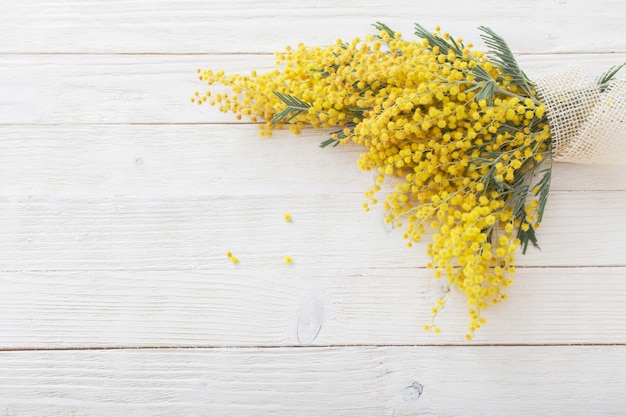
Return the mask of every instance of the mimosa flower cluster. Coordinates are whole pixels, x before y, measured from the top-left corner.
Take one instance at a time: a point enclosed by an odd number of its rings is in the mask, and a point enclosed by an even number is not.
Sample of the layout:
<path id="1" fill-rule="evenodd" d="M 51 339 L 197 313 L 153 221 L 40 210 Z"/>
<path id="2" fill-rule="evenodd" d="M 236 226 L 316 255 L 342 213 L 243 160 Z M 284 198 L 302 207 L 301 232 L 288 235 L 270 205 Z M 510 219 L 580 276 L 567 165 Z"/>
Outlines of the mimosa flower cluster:
<path id="1" fill-rule="evenodd" d="M 433 231 L 427 251 L 433 261 L 428 264 L 436 279 L 445 279 L 447 289 L 433 307 L 433 322 L 425 325 L 425 329 L 440 333 L 434 319 L 444 306 L 452 290 L 459 290 L 467 296 L 469 316 L 467 340 L 486 322 L 483 313 L 490 305 L 504 301 L 515 270 L 515 256 L 519 247 L 524 252 L 529 244 L 537 245 L 535 231 L 541 222 L 550 187 L 552 144 L 545 106 L 538 97 L 534 85 L 520 69 L 505 41 L 486 27 L 481 27 L 482 36 L 491 54 L 486 54 L 436 28 L 433 33 L 416 24 L 417 40 L 408 40 L 382 23 L 376 23 L 377 34 L 346 42 L 339 40 L 334 45 L 309 47 L 300 44 L 276 54 L 277 69 L 272 72 L 228 75 L 220 71 L 198 70 L 200 79 L 211 85 L 218 84 L 230 87 L 231 94 L 196 93 L 191 101 L 219 106 L 220 111 L 234 113 L 238 119 L 246 117 L 261 124 L 261 135 L 270 135 L 272 129 L 287 125 L 295 133 L 306 127 L 333 129 L 321 146 L 355 143 L 365 148 L 357 163 L 363 170 L 376 172 L 374 185 L 366 194 L 365 210 L 378 203 L 377 195 L 386 179 L 391 176 L 397 185 L 382 203 L 386 211 L 386 221 L 403 230 L 408 246 L 421 240 L 425 233 Z"/>

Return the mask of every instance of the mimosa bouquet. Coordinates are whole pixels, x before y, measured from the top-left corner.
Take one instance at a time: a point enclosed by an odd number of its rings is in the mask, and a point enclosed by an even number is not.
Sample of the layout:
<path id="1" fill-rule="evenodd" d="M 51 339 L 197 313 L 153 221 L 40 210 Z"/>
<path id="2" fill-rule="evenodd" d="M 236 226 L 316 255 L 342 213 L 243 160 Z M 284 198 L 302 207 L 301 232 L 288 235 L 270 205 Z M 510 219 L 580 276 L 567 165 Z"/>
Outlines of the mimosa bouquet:
<path id="1" fill-rule="evenodd" d="M 434 320 L 454 289 L 466 294 L 470 319 L 467 339 L 484 324 L 483 310 L 506 299 L 505 289 L 512 283 L 516 252 L 537 244 L 537 233 L 548 199 L 553 161 L 608 164 L 626 161 L 626 78 L 617 78 L 621 64 L 595 79 L 576 67 L 532 82 L 521 69 L 506 42 L 489 28 L 479 27 L 488 53 L 474 50 L 472 45 L 436 29 L 432 32 L 417 24 L 414 30 L 419 39 L 410 41 L 380 22 L 375 24 L 378 33 L 348 43 L 338 40 L 335 45 L 308 47 L 301 44 L 276 54 L 278 68 L 272 72 L 228 75 L 210 70 L 198 70 L 200 80 L 229 87 L 232 94 L 195 93 L 192 102 L 218 105 L 220 110 L 261 123 L 261 135 L 270 135 L 272 129 L 287 125 L 295 133 L 306 127 L 328 129 L 329 137 L 320 146 L 355 143 L 365 148 L 358 161 L 360 168 L 377 173 L 373 188 L 366 192 L 365 210 L 377 202 L 376 196 L 386 178 L 396 177 L 397 186 L 385 199 L 386 222 L 403 229 L 408 246 L 420 241 L 426 230 L 434 232 L 426 250 L 433 261 L 428 264 L 436 278 L 446 279 L 446 291 L 432 308 L 433 322 L 425 325 L 426 330 L 441 332 Z"/>

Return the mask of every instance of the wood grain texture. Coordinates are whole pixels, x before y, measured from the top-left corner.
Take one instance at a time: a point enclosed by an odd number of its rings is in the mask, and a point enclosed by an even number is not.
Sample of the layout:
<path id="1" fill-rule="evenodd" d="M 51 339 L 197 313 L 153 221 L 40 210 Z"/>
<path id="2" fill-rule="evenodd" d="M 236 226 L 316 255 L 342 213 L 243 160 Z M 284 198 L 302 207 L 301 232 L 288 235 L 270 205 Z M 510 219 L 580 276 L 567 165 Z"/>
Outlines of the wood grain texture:
<path id="1" fill-rule="evenodd" d="M 408 249 L 401 237 L 402 229 L 389 228 L 384 222 L 384 214 L 381 208 L 368 213 L 362 212 L 360 194 L 278 195 L 265 196 L 261 191 L 259 195 L 242 197 L 225 195 L 190 198 L 138 198 L 126 197 L 84 198 L 42 197 L 0 198 L 3 208 L 0 218 L 0 228 L 7 231 L 0 236 L 0 248 L 6 257 L 1 269 L 6 270 L 209 268 L 218 262 L 228 262 L 224 254 L 228 249 L 237 253 L 242 262 L 254 268 L 281 263 L 285 254 L 292 253 L 300 265 L 317 269 L 344 266 L 394 269 L 421 266 L 427 263 L 425 244 Z M 517 266 L 624 266 L 624 246 L 616 245 L 626 232 L 622 209 L 626 203 L 626 192 L 587 192 L 584 204 L 579 194 L 567 192 L 553 192 L 539 237 L 544 250 L 529 249 L 528 256 L 517 256 Z M 284 212 L 291 212 L 296 220 L 294 224 L 285 223 L 282 217 Z"/>
<path id="2" fill-rule="evenodd" d="M 356 164 L 364 148 L 355 144 L 322 149 L 317 145 L 328 136 L 328 132 L 306 129 L 298 137 L 287 131 L 276 131 L 271 138 L 259 138 L 257 126 L 247 124 L 169 125 L 101 125 L 72 126 L 58 125 L 0 125 L 0 177 L 4 179 L 1 195 L 14 196 L 97 197 L 101 196 L 188 197 L 219 195 L 239 196 L 289 194 L 303 195 L 363 193 L 373 185 L 373 173 L 360 170 Z M 626 165 L 599 166 L 559 163 L 554 167 L 551 191 L 626 191 Z M 395 182 L 391 180 L 382 186 L 381 197 L 393 189 Z M 355 203 L 361 203 L 361 196 L 354 196 Z M 358 207 L 353 214 L 362 214 Z"/>
<path id="3" fill-rule="evenodd" d="M 443 288 L 426 268 L 425 243 L 408 250 L 398 231 L 384 226 L 382 208 L 362 212 L 363 193 L 372 185 L 373 176 L 357 169 L 358 147 L 317 148 L 325 133 L 306 130 L 300 138 L 281 131 L 269 140 L 257 137 L 257 126 L 188 102 L 193 92 L 204 88 L 194 71 L 199 67 L 237 72 L 264 71 L 275 65 L 271 53 L 293 43 L 324 44 L 371 33 L 371 22 L 384 21 L 410 37 L 414 22 L 441 27 L 482 47 L 476 26 L 488 25 L 507 40 L 532 79 L 571 64 L 582 64 L 595 75 L 626 60 L 625 4 L 620 0 L 498 2 L 494 0 L 435 2 L 320 1 L 309 4 L 279 0 L 199 1 L 121 0 L 80 2 L 24 0 L 3 4 L 0 26 L 0 401 L 0 416 L 438 416 L 620 416 L 625 408 L 626 284 L 626 168 L 556 164 L 550 200 L 539 236 L 543 248 L 518 257 L 519 268 L 507 302 L 486 311 L 488 323 L 471 343 L 463 341 L 467 323 L 466 300 L 455 292 L 439 318 L 441 336 L 421 330 Z M 234 266 L 224 254 L 232 250 L 242 261 Z M 283 221 L 284 212 L 291 212 L 294 223 Z M 284 264 L 285 255 L 293 256 L 293 265 Z"/>
<path id="4" fill-rule="evenodd" d="M 173 123 L 237 123 L 235 115 L 224 115 L 215 108 L 190 103 L 189 99 L 195 91 L 203 91 L 205 84 L 199 81 L 195 72 L 197 68 L 222 69 L 230 73 L 248 73 L 254 69 L 260 72 L 273 69 L 275 59 L 268 55 L 150 55 L 34 54 L 4 55 L 0 63 L 0 73 L 4 74 L 0 81 L 0 124 L 119 124 L 142 123 L 156 124 Z M 550 73 L 568 65 L 581 64 L 593 74 L 599 75 L 612 66 L 626 61 L 626 52 L 612 54 L 601 54 L 529 55 L 520 57 L 520 63 L 529 76 L 536 77 Z"/>
<path id="5" fill-rule="evenodd" d="M 216 261 L 211 269 L 80 271 L 4 272 L 0 274 L 0 349 L 65 349 L 110 347 L 174 347 L 293 346 L 400 345 L 423 344 L 435 345 L 458 344 L 470 346 L 463 340 L 468 323 L 467 304 L 464 296 L 455 292 L 436 321 L 444 331 L 439 335 L 423 331 L 422 326 L 431 322 L 430 308 L 443 293 L 443 283 L 431 279 L 431 271 L 423 268 L 387 269 L 332 267 L 328 269 L 281 265 L 253 268 L 242 265 L 234 267 Z M 509 301 L 486 310 L 488 324 L 476 334 L 475 344 L 626 344 L 626 267 L 594 268 L 571 268 L 520 268 L 513 286 L 508 289 Z"/>
<path id="6" fill-rule="evenodd" d="M 620 415 L 626 405 L 623 390 L 626 377 L 619 364 L 626 362 L 626 351 L 620 346 L 597 346 L 439 347 L 379 347 L 244 349 L 59 351 L 0 352 L 0 399 L 5 415 L 145 416 L 274 416 L 278 415 L 367 417 L 390 416 L 489 417 L 538 415 L 579 417 Z"/>
<path id="7" fill-rule="evenodd" d="M 249 0 L 235 2 L 193 1 L 136 1 L 116 0 L 104 2 L 45 2 L 29 0 L 5 5 L 0 30 L 3 34 L 0 52 L 46 53 L 50 52 L 79 53 L 91 52 L 160 53 L 272 52 L 285 46 L 285 42 L 305 42 L 313 45 L 331 43 L 338 37 L 349 39 L 369 33 L 372 23 L 381 20 L 407 35 L 413 32 L 413 23 L 418 21 L 429 29 L 439 24 L 456 36 L 478 38 L 476 27 L 480 25 L 490 26 L 511 43 L 514 52 L 626 52 L 626 41 L 623 36 L 624 3 L 619 0 L 595 0 L 592 8 L 586 0 L 503 2 L 492 0 L 474 1 L 471 5 L 461 0 L 451 0 L 444 4 L 436 2 L 383 2 L 368 0 L 343 4 L 328 0 L 305 3 L 280 0 L 269 1 Z"/>

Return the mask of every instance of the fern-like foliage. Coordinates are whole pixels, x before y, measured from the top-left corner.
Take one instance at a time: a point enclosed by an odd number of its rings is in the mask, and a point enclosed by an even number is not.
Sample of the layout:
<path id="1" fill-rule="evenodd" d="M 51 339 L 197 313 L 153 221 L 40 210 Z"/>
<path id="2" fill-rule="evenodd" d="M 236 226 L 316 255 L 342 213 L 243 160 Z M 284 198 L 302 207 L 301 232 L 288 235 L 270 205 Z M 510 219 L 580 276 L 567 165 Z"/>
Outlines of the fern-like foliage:
<path id="1" fill-rule="evenodd" d="M 324 148 L 330 145 L 334 147 L 340 144 L 342 139 L 344 139 L 350 136 L 354 133 L 355 124 L 349 124 L 346 128 L 332 133 L 330 138 L 320 143 L 319 147 Z"/>
<path id="2" fill-rule="evenodd" d="M 415 34 L 419 37 L 427 40 L 430 46 L 433 47 L 437 46 L 442 54 L 447 55 L 449 50 L 451 49 L 458 55 L 463 55 L 463 46 L 461 43 L 460 45 L 451 37 L 449 42 L 445 39 L 429 31 L 419 24 L 415 22 Z"/>
<path id="3" fill-rule="evenodd" d="M 292 95 L 277 92 L 273 92 L 281 101 L 287 105 L 285 109 L 274 115 L 270 122 L 273 124 L 278 124 L 284 122 L 290 122 L 294 118 L 301 114 L 308 112 L 311 105 Z"/>
<path id="4" fill-rule="evenodd" d="M 551 166 L 542 171 L 543 175 L 542 179 L 538 182 L 538 189 L 536 195 L 538 198 L 539 205 L 538 208 L 538 217 L 537 222 L 539 223 L 543 220 L 543 215 L 547 202 L 550 188 L 552 169 L 551 171 Z"/>
<path id="5" fill-rule="evenodd" d="M 520 88 L 528 95 L 532 97 L 534 84 L 520 68 L 514 55 L 505 40 L 487 27 L 482 26 L 478 29 L 485 33 L 480 35 L 493 55 L 489 60 L 495 65 L 501 68 L 504 74 L 511 77 L 511 84 Z"/>
<path id="6" fill-rule="evenodd" d="M 483 68 L 479 66 L 475 66 L 472 72 L 476 79 L 479 83 L 465 91 L 467 93 L 474 90 L 478 89 L 479 90 L 475 96 L 477 101 L 485 99 L 487 100 L 490 107 L 493 103 L 494 94 L 497 86 L 495 81 L 487 71 Z"/>
<path id="7" fill-rule="evenodd" d="M 537 225 L 541 223 L 548 198 L 550 188 L 552 169 L 551 171 L 551 165 L 542 171 L 543 175 L 541 179 L 536 185 L 534 193 L 538 200 L 538 206 L 537 213 L 538 217 L 536 223 Z M 539 245 L 534 227 L 530 226 L 525 231 L 522 227 L 518 229 L 517 237 L 520 239 L 520 245 L 522 249 L 522 253 L 525 253 L 530 242 L 534 247 L 539 248 Z M 525 202 L 520 205 L 514 207 L 514 214 L 518 221 L 523 222 L 526 215 L 524 210 Z M 528 188 L 526 188 L 526 193 L 528 193 Z M 519 196 L 521 198 L 521 192 Z"/>
<path id="8" fill-rule="evenodd" d="M 380 32 L 380 31 L 384 31 L 385 32 L 393 39 L 395 36 L 395 31 L 394 31 L 385 24 L 381 22 L 376 22 L 376 23 L 372 25 L 372 26 Z"/>
<path id="9" fill-rule="evenodd" d="M 616 65 L 612 67 L 599 77 L 598 76 L 597 82 L 601 90 L 604 91 L 608 86 L 610 81 L 612 80 L 619 70 L 626 66 L 626 62 L 620 65 Z"/>

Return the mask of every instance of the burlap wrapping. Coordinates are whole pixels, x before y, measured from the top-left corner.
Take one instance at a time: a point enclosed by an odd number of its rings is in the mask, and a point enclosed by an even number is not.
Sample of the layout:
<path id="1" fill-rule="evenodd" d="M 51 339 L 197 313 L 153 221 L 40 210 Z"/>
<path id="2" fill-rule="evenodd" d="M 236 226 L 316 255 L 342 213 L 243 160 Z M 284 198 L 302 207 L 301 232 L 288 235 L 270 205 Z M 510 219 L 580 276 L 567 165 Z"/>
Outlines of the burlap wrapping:
<path id="1" fill-rule="evenodd" d="M 617 164 L 626 162 L 626 77 L 614 78 L 607 89 L 601 92 L 595 78 L 582 68 L 570 67 L 563 71 L 534 80 L 539 98 L 546 103 L 548 121 L 551 129 L 553 144 L 553 156 L 555 161 L 569 162 L 585 164 Z"/>

